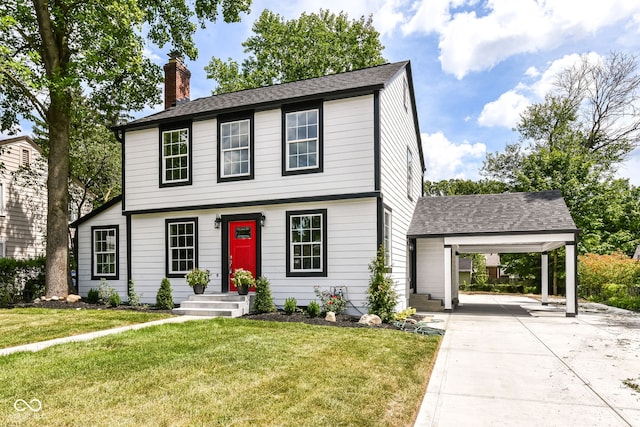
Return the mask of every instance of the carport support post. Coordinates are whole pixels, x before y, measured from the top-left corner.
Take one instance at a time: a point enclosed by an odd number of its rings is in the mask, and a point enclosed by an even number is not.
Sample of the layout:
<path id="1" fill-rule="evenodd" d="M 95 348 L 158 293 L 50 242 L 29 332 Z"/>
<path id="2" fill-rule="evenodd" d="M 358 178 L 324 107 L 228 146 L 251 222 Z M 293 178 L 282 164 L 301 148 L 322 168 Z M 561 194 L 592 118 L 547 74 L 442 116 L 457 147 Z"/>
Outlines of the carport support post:
<path id="1" fill-rule="evenodd" d="M 548 297 L 549 273 L 548 252 L 542 252 L 541 259 L 541 301 L 542 305 L 548 305 Z"/>
<path id="2" fill-rule="evenodd" d="M 444 296 L 445 294 L 444 303 L 444 307 L 445 311 L 452 311 L 452 246 L 444 246 Z"/>
<path id="3" fill-rule="evenodd" d="M 575 317 L 577 313 L 576 300 L 576 243 L 566 243 L 566 257 L 565 261 L 566 267 L 566 287 L 565 291 L 566 299 L 566 317 Z"/>

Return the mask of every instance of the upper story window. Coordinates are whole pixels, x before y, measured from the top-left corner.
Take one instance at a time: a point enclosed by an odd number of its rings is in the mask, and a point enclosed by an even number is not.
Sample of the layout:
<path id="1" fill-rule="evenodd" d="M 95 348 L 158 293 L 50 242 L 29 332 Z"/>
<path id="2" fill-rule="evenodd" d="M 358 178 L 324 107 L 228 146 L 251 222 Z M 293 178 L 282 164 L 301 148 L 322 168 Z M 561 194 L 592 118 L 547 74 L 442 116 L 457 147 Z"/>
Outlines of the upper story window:
<path id="1" fill-rule="evenodd" d="M 246 116 L 234 116 L 220 117 L 218 121 L 218 157 L 219 161 L 218 174 L 218 181 L 225 181 L 247 179 L 253 179 L 253 115 Z"/>
<path id="2" fill-rule="evenodd" d="M 310 104 L 289 106 L 283 109 L 283 175 L 306 173 L 321 172 L 323 167 L 322 146 L 322 103 Z"/>
<path id="3" fill-rule="evenodd" d="M 327 209 L 322 210 L 287 212 L 288 231 L 287 236 L 287 276 L 312 276 L 327 277 Z"/>
<path id="4" fill-rule="evenodd" d="M 186 185 L 191 184 L 191 127 L 187 125 L 185 126 L 177 126 L 165 129 L 161 129 L 160 136 L 161 164 L 161 173 L 160 186 Z"/>
<path id="5" fill-rule="evenodd" d="M 23 148 L 21 151 L 21 160 L 20 158 L 21 165 L 27 166 L 30 165 L 31 155 L 30 150 L 27 148 Z"/>
<path id="6" fill-rule="evenodd" d="M 183 277 L 191 270 L 197 266 L 197 218 L 186 218 L 184 219 L 166 220 L 166 240 L 167 244 L 166 251 L 166 273 L 167 277 Z"/>
<path id="7" fill-rule="evenodd" d="M 407 194 L 409 199 L 413 200 L 413 167 L 414 169 L 413 162 L 413 155 L 410 148 L 407 146 Z"/>
<path id="8" fill-rule="evenodd" d="M 118 279 L 118 250 L 119 228 L 117 224 L 112 226 L 108 226 L 92 227 L 92 280 L 104 278 Z"/>

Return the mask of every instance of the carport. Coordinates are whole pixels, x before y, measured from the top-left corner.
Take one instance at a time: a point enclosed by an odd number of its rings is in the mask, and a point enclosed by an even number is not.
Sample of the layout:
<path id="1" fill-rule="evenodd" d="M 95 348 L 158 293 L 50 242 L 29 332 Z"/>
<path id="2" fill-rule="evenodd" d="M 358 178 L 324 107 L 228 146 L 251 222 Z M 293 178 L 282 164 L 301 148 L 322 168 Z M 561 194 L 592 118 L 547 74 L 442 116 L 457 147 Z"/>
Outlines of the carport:
<path id="1" fill-rule="evenodd" d="M 578 231 L 559 190 L 538 192 L 431 197 L 419 198 L 408 233 L 408 238 L 414 251 L 411 273 L 414 294 L 442 300 L 445 311 L 450 311 L 457 305 L 459 288 L 458 277 L 459 253 L 540 253 L 542 269 L 541 298 L 543 305 L 548 303 L 548 280 L 549 252 L 562 246 L 566 247 L 566 317 L 574 317 L 577 313 L 577 245 Z"/>

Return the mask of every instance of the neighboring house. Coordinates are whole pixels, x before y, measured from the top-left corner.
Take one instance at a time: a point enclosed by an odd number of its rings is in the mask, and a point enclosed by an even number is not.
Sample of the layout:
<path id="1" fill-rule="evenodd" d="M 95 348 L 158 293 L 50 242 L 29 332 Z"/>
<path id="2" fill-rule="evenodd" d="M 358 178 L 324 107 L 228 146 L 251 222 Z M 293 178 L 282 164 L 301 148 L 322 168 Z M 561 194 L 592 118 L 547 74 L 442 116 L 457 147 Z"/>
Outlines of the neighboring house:
<path id="1" fill-rule="evenodd" d="M 31 258 L 44 255 L 46 244 L 46 216 L 47 212 L 46 171 L 46 164 L 41 153 L 41 148 L 27 136 L 22 136 L 0 140 L 0 160 L 2 164 L 0 171 L 0 256 L 19 259 Z"/>
<path id="2" fill-rule="evenodd" d="M 461 286 L 464 282 L 468 285 L 471 284 L 472 276 L 472 258 L 461 257 L 459 258 L 458 273 L 458 282 Z"/>
<path id="3" fill-rule="evenodd" d="M 638 245 L 635 250 L 633 255 L 632 258 L 636 260 L 640 260 L 640 245 Z"/>
<path id="4" fill-rule="evenodd" d="M 501 276 L 501 272 L 500 255 L 497 253 L 490 253 L 488 254 L 484 254 L 485 260 L 486 269 L 489 281 L 494 282 L 498 280 Z"/>
<path id="5" fill-rule="evenodd" d="M 47 162 L 40 147 L 29 136 L 21 136 L 0 140 L 0 257 L 7 257 L 19 259 L 31 258 L 45 255 L 46 241 L 47 193 Z M 89 202 L 80 210 L 84 213 L 89 213 L 91 206 Z M 70 202 L 69 212 L 77 212 L 79 208 Z M 77 189 L 79 184 L 71 183 L 71 190 Z"/>
<path id="6" fill-rule="evenodd" d="M 364 312 L 370 275 L 368 268 L 380 244 L 384 244 L 400 300 L 399 308 L 406 307 L 410 291 L 412 248 L 407 241 L 407 232 L 417 200 L 421 197 L 424 163 L 409 61 L 277 85 L 208 97 L 189 101 L 189 74 L 179 58 L 172 58 L 165 68 L 165 110 L 114 129 L 123 146 L 123 195 L 76 222 L 80 295 L 84 295 L 104 278 L 125 297 L 128 280 L 133 280 L 143 302 L 153 303 L 163 276 L 171 279 L 174 299 L 179 302 L 193 293 L 183 276 L 194 267 L 210 269 L 212 279 L 206 293 L 223 293 L 235 291 L 229 275 L 240 266 L 269 279 L 275 303 L 281 306 L 287 297 L 295 297 L 301 306 L 316 298 L 314 288 L 342 287 L 355 308 Z"/>

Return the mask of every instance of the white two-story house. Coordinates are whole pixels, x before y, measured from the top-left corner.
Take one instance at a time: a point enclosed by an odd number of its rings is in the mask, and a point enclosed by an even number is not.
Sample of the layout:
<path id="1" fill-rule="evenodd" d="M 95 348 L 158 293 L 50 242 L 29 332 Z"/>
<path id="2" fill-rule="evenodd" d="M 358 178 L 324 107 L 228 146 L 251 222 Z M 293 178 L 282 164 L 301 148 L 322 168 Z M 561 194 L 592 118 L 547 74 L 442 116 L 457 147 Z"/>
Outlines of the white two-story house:
<path id="1" fill-rule="evenodd" d="M 412 248 L 407 241 L 407 232 L 417 200 L 421 196 L 424 165 L 410 63 L 401 62 L 295 82 L 207 97 L 189 101 L 189 74 L 179 58 L 172 58 L 165 68 L 165 110 L 114 129 L 123 147 L 123 195 L 77 221 L 78 279 L 80 294 L 85 295 L 104 278 L 126 298 L 127 281 L 133 280 L 143 302 L 153 303 L 163 277 L 171 279 L 174 300 L 181 301 L 193 293 L 183 277 L 194 267 L 210 269 L 212 279 L 206 293 L 235 292 L 229 273 L 241 267 L 268 278 L 276 305 L 282 305 L 286 297 L 295 297 L 301 306 L 315 299 L 314 286 L 324 289 L 342 286 L 354 308 L 365 311 L 370 274 L 368 267 L 380 245 L 384 243 L 400 299 L 399 309 L 406 307 L 411 287 Z"/>

